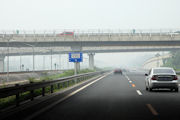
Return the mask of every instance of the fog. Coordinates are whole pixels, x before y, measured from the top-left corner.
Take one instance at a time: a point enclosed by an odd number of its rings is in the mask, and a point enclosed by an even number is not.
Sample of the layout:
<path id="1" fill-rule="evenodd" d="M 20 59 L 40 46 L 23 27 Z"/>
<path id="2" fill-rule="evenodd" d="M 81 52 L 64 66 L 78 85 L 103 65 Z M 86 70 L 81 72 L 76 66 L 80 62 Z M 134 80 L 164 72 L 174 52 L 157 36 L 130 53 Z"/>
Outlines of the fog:
<path id="1" fill-rule="evenodd" d="M 125 53 L 97 53 L 94 58 L 95 60 L 95 66 L 99 68 L 104 68 L 108 67 L 113 68 L 141 68 L 145 61 L 155 56 L 156 53 L 157 55 L 157 52 L 131 52 L 133 53 L 127 52 Z M 32 70 L 33 58 L 32 56 L 21 56 L 21 59 L 20 56 L 10 56 L 9 59 L 9 66 L 10 71 L 17 71 L 24 70 L 22 71 L 28 70 Z M 73 69 L 74 67 L 74 63 L 68 61 L 68 56 L 67 54 L 63 54 L 61 55 L 52 55 L 52 69 Z M 51 69 L 51 57 L 50 55 L 46 55 L 40 56 L 36 55 L 35 58 L 35 70 L 40 70 L 47 69 L 45 70 Z M 87 54 L 83 54 L 83 62 L 81 62 L 81 69 L 88 68 L 89 66 L 89 59 Z M 5 70 L 6 72 L 7 64 L 7 56 L 5 59 Z M 158 52 L 159 53 L 162 55 L 165 52 Z M 23 64 L 24 67 L 22 67 Z M 21 63 L 21 67 L 20 66 Z M 56 67 L 55 65 L 56 63 Z"/>
<path id="2" fill-rule="evenodd" d="M 94 64 L 100 67 L 118 67 L 116 68 L 121 67 L 126 68 L 139 67 L 137 68 L 142 67 L 143 63 L 147 60 L 153 57 L 157 53 L 155 52 L 140 52 L 138 53 L 134 52 L 130 53 L 129 52 L 125 53 L 108 53 L 100 54 L 96 54 L 95 60 L 98 61 Z M 101 62 L 102 61 L 104 62 Z"/>
<path id="3" fill-rule="evenodd" d="M 128 30 L 137 29 L 170 29 L 168 30 L 179 28 L 180 26 L 180 18 L 179 14 L 180 8 L 180 0 L 115 0 L 52 0 L 0 0 L 0 30 L 44 30 L 67 29 L 86 29 L 84 30 L 93 29 L 130 29 Z M 116 66 L 129 67 L 133 66 L 134 67 L 141 66 L 143 62 L 154 55 L 156 53 L 144 53 L 113 53 L 95 54 L 95 65 L 101 67 L 109 66 L 116 67 Z M 12 57 L 10 61 L 13 69 L 18 69 L 17 64 L 15 63 L 19 63 L 18 57 Z M 36 57 L 36 64 L 37 69 L 42 68 L 42 56 Z M 29 60 L 32 58 L 30 57 L 23 57 L 22 63 L 23 61 L 29 69 L 32 66 L 28 65 L 33 62 Z M 53 65 L 57 61 L 56 58 L 53 58 Z M 61 63 L 65 68 L 67 67 L 66 63 Z M 48 56 L 45 64 L 49 64 Z M 88 61 L 87 63 L 83 63 L 85 67 L 88 66 Z M 48 69 L 50 65 L 46 65 L 47 69 Z M 63 60 L 67 60 L 66 56 Z"/>
<path id="4" fill-rule="evenodd" d="M 34 29 L 48 30 L 57 29 L 134 29 L 132 28 L 141 29 L 159 29 L 168 28 L 170 29 L 175 28 L 179 28 L 180 24 L 180 19 L 179 15 L 180 7 L 179 8 L 180 0 L 119 0 L 61 0 L 0 0 L 0 12 L 1 16 L 0 29 L 21 29 L 25 30 Z"/>

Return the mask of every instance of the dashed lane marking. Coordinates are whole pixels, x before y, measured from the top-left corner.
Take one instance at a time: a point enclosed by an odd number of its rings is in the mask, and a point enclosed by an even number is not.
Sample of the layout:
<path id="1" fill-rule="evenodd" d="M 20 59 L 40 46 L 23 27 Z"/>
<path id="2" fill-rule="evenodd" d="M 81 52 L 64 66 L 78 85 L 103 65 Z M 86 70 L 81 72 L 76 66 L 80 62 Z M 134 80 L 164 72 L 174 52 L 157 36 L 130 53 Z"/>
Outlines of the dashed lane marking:
<path id="1" fill-rule="evenodd" d="M 137 95 L 141 95 L 143 94 L 139 91 L 141 90 L 137 90 L 135 91 L 139 94 Z"/>
<path id="2" fill-rule="evenodd" d="M 153 115 L 157 116 L 158 114 L 158 113 L 153 107 L 151 104 L 146 104 L 148 108 L 151 112 Z"/>
<path id="3" fill-rule="evenodd" d="M 125 74 L 123 75 L 129 80 L 130 80 L 128 76 Z"/>

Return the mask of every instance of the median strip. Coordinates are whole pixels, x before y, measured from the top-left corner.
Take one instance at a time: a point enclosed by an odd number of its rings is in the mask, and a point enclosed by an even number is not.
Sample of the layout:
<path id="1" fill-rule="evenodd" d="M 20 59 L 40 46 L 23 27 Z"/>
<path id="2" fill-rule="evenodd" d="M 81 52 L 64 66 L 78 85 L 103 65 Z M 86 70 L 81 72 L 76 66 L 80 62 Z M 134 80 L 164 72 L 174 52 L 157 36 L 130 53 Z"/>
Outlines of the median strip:
<path id="1" fill-rule="evenodd" d="M 151 104 L 146 104 L 148 108 L 151 112 L 153 115 L 157 116 L 158 114 L 158 112 L 153 108 Z"/>

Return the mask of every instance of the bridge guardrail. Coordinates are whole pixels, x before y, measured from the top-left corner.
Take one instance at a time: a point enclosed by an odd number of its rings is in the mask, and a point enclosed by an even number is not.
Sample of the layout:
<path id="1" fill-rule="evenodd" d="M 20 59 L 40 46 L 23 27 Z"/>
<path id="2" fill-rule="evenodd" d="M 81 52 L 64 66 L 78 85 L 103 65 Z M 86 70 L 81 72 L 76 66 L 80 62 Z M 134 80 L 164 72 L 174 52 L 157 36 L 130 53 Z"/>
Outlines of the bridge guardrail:
<path id="1" fill-rule="evenodd" d="M 115 29 L 114 30 L 108 29 L 102 29 L 104 30 L 98 29 L 91 29 L 83 30 L 71 29 L 67 29 L 61 30 L 63 29 L 59 30 L 55 30 L 45 31 L 40 30 L 34 31 L 35 30 L 31 31 L 18 30 L 12 31 L 9 30 L 5 31 L 1 31 L 0 29 L 0 42 L 4 42 L 9 40 L 12 42 L 34 42 L 53 41 L 81 41 L 83 38 L 83 41 L 89 41 L 98 40 L 102 41 L 103 38 L 104 40 L 103 41 L 111 40 L 129 40 L 131 37 L 131 40 L 139 40 L 140 38 L 144 40 L 179 40 L 180 34 L 180 29 L 151 29 L 147 30 L 139 29 L 131 29 L 127 30 Z M 74 33 L 71 35 L 61 34 L 68 31 Z"/>
<path id="2" fill-rule="evenodd" d="M 139 29 L 133 28 L 135 29 L 61 29 L 45 30 L 0 30 L 0 35 L 12 34 L 17 35 L 23 35 L 36 34 L 40 34 L 44 35 L 42 34 L 51 35 L 60 34 L 66 32 L 70 32 L 82 34 L 93 33 L 91 34 L 104 33 L 178 33 L 180 30 L 180 28 L 176 28 L 170 29 L 172 28 L 166 29 Z"/>
<path id="3" fill-rule="evenodd" d="M 31 101 L 34 100 L 34 91 L 35 89 L 39 89 L 42 88 L 42 96 L 45 96 L 45 87 L 51 86 L 50 87 L 50 93 L 51 93 L 55 92 L 52 90 L 54 90 L 54 86 L 56 83 L 59 89 L 60 87 L 60 83 L 63 83 L 63 88 L 65 84 L 64 84 L 66 81 L 68 87 L 71 81 L 72 82 L 76 82 L 76 79 L 78 83 L 79 82 L 87 79 L 94 76 L 108 72 L 109 71 L 99 71 L 97 72 L 93 72 L 81 74 L 67 77 L 61 78 L 55 80 L 39 82 L 31 83 L 23 85 L 16 84 L 16 85 L 12 87 L 2 88 L 0 90 L 0 99 L 3 98 L 4 98 L 15 95 L 16 97 L 16 106 L 19 106 L 20 101 L 19 100 L 20 94 L 25 92 L 30 91 L 30 97 Z"/>

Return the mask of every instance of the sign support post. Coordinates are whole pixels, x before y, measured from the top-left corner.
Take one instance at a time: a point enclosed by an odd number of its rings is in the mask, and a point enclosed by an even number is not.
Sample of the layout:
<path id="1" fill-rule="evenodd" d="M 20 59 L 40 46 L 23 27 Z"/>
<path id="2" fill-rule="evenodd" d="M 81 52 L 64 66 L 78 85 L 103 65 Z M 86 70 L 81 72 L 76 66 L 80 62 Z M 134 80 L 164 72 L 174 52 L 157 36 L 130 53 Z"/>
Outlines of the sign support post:
<path id="1" fill-rule="evenodd" d="M 77 75 L 79 70 L 80 70 L 80 62 L 84 61 L 83 60 L 82 56 L 82 52 L 71 52 L 73 53 L 69 53 L 69 62 L 74 62 L 74 74 Z"/>
<path id="2" fill-rule="evenodd" d="M 77 64 L 79 63 L 75 62 L 74 63 L 74 75 L 77 75 L 77 73 L 78 67 L 77 69 L 78 65 Z"/>

